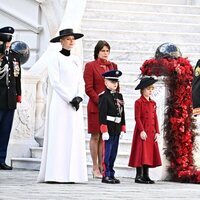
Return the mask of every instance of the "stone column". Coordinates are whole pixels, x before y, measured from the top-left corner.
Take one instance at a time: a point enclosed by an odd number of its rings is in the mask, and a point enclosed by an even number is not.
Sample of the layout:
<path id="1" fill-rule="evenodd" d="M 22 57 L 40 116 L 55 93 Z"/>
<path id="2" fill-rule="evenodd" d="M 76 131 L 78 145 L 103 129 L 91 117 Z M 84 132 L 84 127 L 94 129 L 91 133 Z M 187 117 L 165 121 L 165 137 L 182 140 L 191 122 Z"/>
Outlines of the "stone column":
<path id="1" fill-rule="evenodd" d="M 46 104 L 47 90 L 47 76 L 44 76 L 37 84 L 36 104 L 35 122 L 35 139 L 39 145 L 39 146 L 43 146 L 44 133 L 45 123 Z"/>

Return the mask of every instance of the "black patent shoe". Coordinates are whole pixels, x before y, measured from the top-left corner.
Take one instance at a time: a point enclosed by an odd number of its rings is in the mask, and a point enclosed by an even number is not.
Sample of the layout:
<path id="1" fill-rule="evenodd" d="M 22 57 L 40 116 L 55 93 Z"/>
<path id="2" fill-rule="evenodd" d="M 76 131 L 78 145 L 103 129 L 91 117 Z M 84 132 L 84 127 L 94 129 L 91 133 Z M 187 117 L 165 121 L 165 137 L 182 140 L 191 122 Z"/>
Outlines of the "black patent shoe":
<path id="1" fill-rule="evenodd" d="M 145 180 L 150 184 L 154 184 L 156 182 L 152 180 L 148 177 L 144 177 Z"/>
<path id="2" fill-rule="evenodd" d="M 139 176 L 135 178 L 135 183 L 148 184 L 148 180 L 147 182 L 142 176 Z"/>
<path id="3" fill-rule="evenodd" d="M 116 184 L 119 184 L 120 182 L 120 180 L 114 177 L 112 177 L 110 178 L 114 180 Z"/>
<path id="4" fill-rule="evenodd" d="M 102 179 L 102 183 L 115 184 L 115 181 L 111 178 L 107 176 L 108 177 L 103 177 Z"/>
<path id="5" fill-rule="evenodd" d="M 7 165 L 8 164 L 2 163 L 0 163 L 0 170 L 12 170 L 12 167 Z"/>

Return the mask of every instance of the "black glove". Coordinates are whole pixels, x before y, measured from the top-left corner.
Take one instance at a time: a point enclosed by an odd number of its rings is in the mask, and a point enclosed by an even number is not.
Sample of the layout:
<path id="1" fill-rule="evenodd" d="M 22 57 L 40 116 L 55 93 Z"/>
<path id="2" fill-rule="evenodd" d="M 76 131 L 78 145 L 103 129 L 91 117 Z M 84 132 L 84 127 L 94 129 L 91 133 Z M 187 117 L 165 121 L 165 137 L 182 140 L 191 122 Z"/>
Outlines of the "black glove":
<path id="1" fill-rule="evenodd" d="M 76 109 L 76 112 L 79 108 L 80 101 L 81 103 L 83 100 L 81 97 L 77 96 L 78 97 L 74 97 L 72 100 L 71 102 L 70 100 L 70 103 L 72 106 L 73 107 Z"/>

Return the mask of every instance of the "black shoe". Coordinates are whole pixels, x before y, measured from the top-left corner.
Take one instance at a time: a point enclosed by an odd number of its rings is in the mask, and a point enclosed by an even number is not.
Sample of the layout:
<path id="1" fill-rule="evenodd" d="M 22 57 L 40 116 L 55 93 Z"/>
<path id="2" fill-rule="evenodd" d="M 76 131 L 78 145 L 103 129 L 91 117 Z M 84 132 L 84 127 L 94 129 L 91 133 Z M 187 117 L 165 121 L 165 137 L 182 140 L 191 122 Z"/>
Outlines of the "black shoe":
<path id="1" fill-rule="evenodd" d="M 12 170 L 12 167 L 7 165 L 4 163 L 0 163 L 0 170 Z"/>
<path id="2" fill-rule="evenodd" d="M 148 184 L 148 180 L 147 182 L 143 177 L 139 176 L 135 178 L 135 183 Z"/>
<path id="3" fill-rule="evenodd" d="M 154 184 L 156 182 L 152 180 L 148 177 L 144 177 L 145 180 L 150 184 Z"/>
<path id="4" fill-rule="evenodd" d="M 114 180 L 116 184 L 119 184 L 120 182 L 120 180 L 114 177 L 112 177 L 110 178 Z"/>
<path id="5" fill-rule="evenodd" d="M 111 178 L 107 176 L 108 177 L 103 177 L 102 179 L 102 183 L 115 184 L 115 181 Z"/>

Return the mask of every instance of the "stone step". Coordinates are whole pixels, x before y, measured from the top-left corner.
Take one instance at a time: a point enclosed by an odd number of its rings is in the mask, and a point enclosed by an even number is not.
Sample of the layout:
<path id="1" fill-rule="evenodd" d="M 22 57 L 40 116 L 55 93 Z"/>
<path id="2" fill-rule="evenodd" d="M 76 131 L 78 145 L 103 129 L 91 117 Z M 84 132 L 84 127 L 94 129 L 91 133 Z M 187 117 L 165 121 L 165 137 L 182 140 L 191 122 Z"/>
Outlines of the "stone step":
<path id="1" fill-rule="evenodd" d="M 88 0 L 87 3 L 87 9 L 95 9 L 97 8 L 101 10 L 111 10 L 109 9 L 116 10 L 138 12 L 148 12 L 167 13 L 187 14 L 199 14 L 200 12 L 200 8 L 199 6 L 183 5 L 177 5 L 157 4 L 152 1 L 152 3 L 131 2 L 124 1 L 102 0 Z M 170 0 L 172 1 L 174 0 Z"/>
<path id="2" fill-rule="evenodd" d="M 131 145 L 133 133 L 132 129 L 131 131 L 126 131 L 128 132 L 124 134 L 123 139 L 120 139 L 119 144 L 119 149 L 118 153 L 124 155 L 122 154 L 129 155 L 130 153 Z M 42 147 L 32 147 L 30 148 L 31 156 L 29 157 L 37 159 L 41 159 L 42 155 Z M 86 145 L 87 153 L 89 152 L 89 148 L 90 134 L 87 134 L 86 132 Z M 127 139 L 127 135 L 131 135 L 129 137 L 131 138 Z M 38 161 L 39 163 L 39 160 Z"/>
<path id="3" fill-rule="evenodd" d="M 139 98 L 140 94 L 138 91 L 134 90 L 133 93 L 129 94 L 123 94 L 124 101 L 126 108 L 128 105 L 129 110 L 132 106 L 132 108 L 134 107 L 134 103 L 135 99 Z M 88 100 L 88 98 L 85 94 L 83 102 L 85 104 L 87 104 Z"/>
<path id="4" fill-rule="evenodd" d="M 130 61 L 135 60 L 142 63 L 142 61 L 148 60 L 150 58 L 154 57 L 155 53 L 153 50 L 153 52 L 149 51 L 139 51 L 121 50 L 112 50 L 110 54 L 110 60 L 114 60 L 112 61 L 119 60 L 123 60 Z M 199 53 L 197 52 L 193 53 L 187 52 L 181 52 L 183 53 L 183 57 L 187 57 L 190 59 L 188 60 L 193 60 L 197 61 L 199 58 Z M 84 58 L 88 60 L 92 60 L 93 49 L 84 49 Z M 117 63 L 116 61 L 115 63 Z M 137 72 L 139 72 L 138 70 Z"/>
<path id="5" fill-rule="evenodd" d="M 41 160 L 40 159 L 32 158 L 12 158 L 11 162 L 14 169 L 19 169 L 34 170 L 39 171 L 40 167 Z M 126 165 L 121 165 L 117 164 L 115 165 L 116 175 L 119 177 L 133 177 L 134 173 L 134 169 L 131 168 Z M 87 164 L 88 171 L 88 175 L 92 175 L 92 165 L 89 161 Z"/>
<path id="6" fill-rule="evenodd" d="M 140 68 L 145 61 L 146 59 L 143 60 L 139 61 L 130 60 L 132 61 L 120 60 L 111 60 L 114 62 L 118 65 L 118 69 L 122 71 L 123 73 L 127 71 L 132 73 L 137 74 L 135 78 L 136 81 L 141 73 Z M 189 60 L 191 65 L 194 67 L 195 66 L 197 61 L 200 58 L 190 58 Z M 84 63 L 86 63 L 92 60 L 84 60 Z M 149 58 L 147 60 L 151 58 L 149 56 Z M 185 57 L 184 55 L 183 57 Z"/>
<path id="7" fill-rule="evenodd" d="M 132 61 L 120 60 L 111 60 L 114 62 L 118 65 L 118 69 L 122 71 L 123 72 L 127 72 L 125 71 L 132 72 L 139 75 L 141 73 L 140 68 L 142 65 L 144 61 L 145 60 L 141 61 L 137 61 L 131 60 Z M 84 60 L 84 64 L 94 59 L 92 58 L 90 59 Z M 87 56 L 88 58 L 90 57 L 88 56 Z"/>
<path id="8" fill-rule="evenodd" d="M 32 158 L 12 158 L 11 162 L 14 169 L 22 169 L 31 170 L 35 170 L 39 171 L 40 167 L 41 160 L 40 159 Z M 134 177 L 135 169 L 133 168 L 128 167 L 128 165 L 126 164 L 117 164 L 117 159 L 114 168 L 116 172 L 116 176 L 121 177 Z M 91 162 L 87 162 L 88 175 L 92 175 L 92 166 Z"/>
<path id="9" fill-rule="evenodd" d="M 115 163 L 117 165 L 121 165 L 128 166 L 129 158 L 130 154 L 130 150 L 129 152 L 121 152 L 117 154 L 117 157 Z M 87 162 L 91 162 L 90 163 L 92 162 L 91 157 L 90 151 L 88 149 L 86 152 Z"/>
<path id="10" fill-rule="evenodd" d="M 158 4 L 174 4 L 178 5 L 176 4 L 184 5 L 189 4 L 189 1 L 187 0 L 125 0 L 123 1 L 128 2 L 143 3 L 149 3 L 153 4 L 151 3 Z M 121 0 L 112 0 L 113 2 L 117 1 L 118 2 Z M 100 1 L 98 0 L 92 0 L 95 1 Z"/>
<path id="11" fill-rule="evenodd" d="M 125 105 L 125 109 L 126 117 L 127 118 L 134 116 L 133 106 L 131 106 Z M 86 117 L 87 111 L 87 105 L 85 104 L 83 104 L 83 112 Z"/>
<path id="12" fill-rule="evenodd" d="M 124 94 L 132 94 L 134 89 L 136 86 L 137 85 L 136 82 L 132 81 L 131 83 L 126 83 L 120 82 L 120 91 Z"/>
<path id="13" fill-rule="evenodd" d="M 18 169 L 33 170 L 39 171 L 40 167 L 40 159 L 30 158 L 12 158 L 11 162 L 14 169 Z M 114 168 L 116 177 L 125 177 L 134 178 L 135 176 L 135 168 L 128 167 L 126 163 L 126 165 L 120 164 L 115 164 Z M 156 171 L 155 169 L 151 169 L 151 177 L 156 180 L 160 179 L 160 176 L 162 168 L 156 168 Z M 91 162 L 87 162 L 87 167 L 88 175 L 92 175 L 92 164 Z"/>
<path id="14" fill-rule="evenodd" d="M 140 51 L 142 52 L 137 51 L 123 50 L 115 50 L 113 49 L 110 54 L 110 60 L 115 61 L 113 62 L 118 63 L 114 60 L 123 60 L 130 61 L 134 60 L 137 61 L 142 61 L 154 56 L 154 52 L 146 51 Z M 92 60 L 93 50 L 91 49 L 84 49 L 84 58 L 88 60 Z"/>
<path id="15" fill-rule="evenodd" d="M 131 20 L 138 21 L 142 20 L 147 21 L 151 20 L 152 22 L 175 23 L 173 22 L 180 23 L 190 23 L 199 24 L 200 18 L 200 17 L 197 12 L 196 16 L 193 12 L 192 14 L 179 13 L 173 12 L 175 13 L 167 13 L 167 11 L 159 12 L 147 12 L 146 10 L 138 11 L 133 11 L 121 10 L 120 8 L 117 10 L 113 10 L 112 8 L 106 9 L 102 9 L 95 8 L 91 9 L 86 9 L 84 16 L 86 18 L 92 19 L 100 17 L 103 19 L 116 20 Z"/>
<path id="16" fill-rule="evenodd" d="M 157 22 L 151 21 L 149 18 L 149 21 L 144 21 L 143 18 L 139 20 L 117 20 L 98 18 L 83 18 L 82 23 L 82 28 L 86 29 L 92 27 L 96 29 L 102 28 L 106 29 L 115 30 L 120 30 L 118 29 L 125 31 L 125 30 L 144 31 L 149 31 L 168 32 L 174 32 L 181 33 L 185 32 L 192 33 L 199 33 L 200 31 L 200 24 L 194 23 L 190 23 L 170 22 L 164 22 L 160 21 L 160 22 L 155 21 Z"/>
<path id="17" fill-rule="evenodd" d="M 42 151 L 43 147 L 31 147 L 30 150 L 31 154 L 31 158 L 36 158 L 41 159 L 42 155 Z"/>
<path id="18" fill-rule="evenodd" d="M 125 106 L 125 110 L 126 120 L 129 120 L 127 119 L 132 120 L 133 120 L 134 112 L 134 107 L 132 106 Z M 84 105 L 83 106 L 83 112 L 86 117 L 87 112 L 87 108 L 86 104 Z M 134 102 L 134 101 L 137 99 L 133 99 L 133 104 Z M 87 125 L 87 123 L 85 120 L 85 125 Z"/>
<path id="19" fill-rule="evenodd" d="M 133 118 L 134 117 L 127 117 L 127 114 L 129 116 L 130 115 L 134 115 L 134 111 L 132 110 L 131 114 L 130 111 L 124 114 L 126 114 L 126 127 L 133 130 L 134 128 L 135 122 Z M 87 117 L 85 114 L 84 119 L 84 123 L 86 127 L 87 124 Z M 131 138 L 131 135 L 130 136 Z"/>
<path id="20" fill-rule="evenodd" d="M 37 158 L 12 158 L 11 160 L 11 164 L 13 168 L 20 169 L 36 170 L 39 170 L 40 168 L 41 159 Z"/>
<path id="21" fill-rule="evenodd" d="M 152 55 L 154 55 L 156 51 L 157 48 L 162 44 L 161 42 L 143 41 L 134 41 L 126 40 L 120 39 L 122 40 L 116 40 L 113 38 L 109 40 L 106 41 L 110 44 L 111 48 L 111 55 L 113 50 L 128 50 L 134 52 L 139 51 L 139 52 L 143 51 L 148 52 L 152 52 Z M 192 43 L 194 42 L 188 43 L 177 43 L 177 42 L 174 44 L 178 46 L 181 51 L 183 55 L 189 53 L 193 53 L 200 52 L 200 43 Z M 102 40 L 102 38 L 92 39 L 83 38 L 83 45 L 84 49 L 90 49 L 94 51 L 94 48 L 96 44 L 99 40 Z M 93 57 L 90 58 L 93 59 Z"/>
<path id="22" fill-rule="evenodd" d="M 115 164 L 114 168 L 115 172 L 115 176 L 118 177 L 125 177 L 134 178 L 135 176 L 135 168 L 127 167 L 129 166 L 125 165 Z M 91 175 L 92 175 L 92 163 L 88 162 L 90 163 L 87 163 L 88 174 Z"/>
<path id="23" fill-rule="evenodd" d="M 126 132 L 123 137 L 124 138 L 119 140 L 118 154 L 124 154 L 129 155 L 131 150 L 131 146 L 132 140 L 132 136 L 131 138 L 131 139 L 127 140 L 128 139 L 124 139 L 127 134 Z M 89 153 L 89 144 L 90 138 L 88 138 L 90 137 L 86 138 L 86 148 L 88 151 Z M 131 137 L 133 134 L 133 131 L 129 133 L 131 133 Z M 88 135 L 90 135 L 89 133 Z"/>
<path id="24" fill-rule="evenodd" d="M 126 142 L 131 142 L 132 140 L 133 134 L 135 123 L 134 119 L 133 121 L 133 125 L 130 127 L 126 127 L 126 132 L 127 133 L 123 134 L 123 138 L 121 139 L 120 140 L 123 145 L 124 143 L 124 146 L 126 146 Z M 85 128 L 85 132 L 86 142 L 89 141 L 90 137 L 90 134 L 88 134 L 88 130 L 86 125 Z M 89 148 L 89 144 L 86 145 L 88 145 L 87 148 Z M 123 151 L 125 151 L 125 148 L 123 148 Z"/>
<path id="25" fill-rule="evenodd" d="M 103 39 L 107 40 L 115 38 L 115 40 L 122 40 L 122 38 L 125 40 L 133 40 L 137 42 L 144 41 L 142 42 L 149 41 L 158 42 L 162 44 L 163 43 L 167 42 L 176 43 L 188 43 L 193 42 L 200 43 L 200 38 L 198 33 L 188 33 L 166 32 L 146 31 L 130 31 L 118 30 L 102 29 L 98 29 L 90 28 L 84 29 L 83 27 L 82 31 L 87 37 L 87 39 L 105 38 Z"/>

